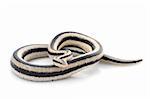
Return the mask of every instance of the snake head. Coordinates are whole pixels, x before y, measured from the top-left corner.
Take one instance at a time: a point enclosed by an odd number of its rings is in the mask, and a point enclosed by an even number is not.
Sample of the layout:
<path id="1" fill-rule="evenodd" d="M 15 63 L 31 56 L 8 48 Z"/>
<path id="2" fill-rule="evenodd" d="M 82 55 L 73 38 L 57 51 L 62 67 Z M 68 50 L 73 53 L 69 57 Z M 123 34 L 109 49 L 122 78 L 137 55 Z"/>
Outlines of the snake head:
<path id="1" fill-rule="evenodd" d="M 71 51 L 70 50 L 66 50 L 63 55 L 53 57 L 53 62 L 55 66 L 63 68 L 68 67 L 68 62 L 66 61 L 69 61 L 73 56 Z"/>
<path id="2" fill-rule="evenodd" d="M 53 60 L 54 65 L 59 67 L 64 68 L 68 66 L 67 60 L 66 59 L 62 59 L 58 57 L 54 57 Z"/>

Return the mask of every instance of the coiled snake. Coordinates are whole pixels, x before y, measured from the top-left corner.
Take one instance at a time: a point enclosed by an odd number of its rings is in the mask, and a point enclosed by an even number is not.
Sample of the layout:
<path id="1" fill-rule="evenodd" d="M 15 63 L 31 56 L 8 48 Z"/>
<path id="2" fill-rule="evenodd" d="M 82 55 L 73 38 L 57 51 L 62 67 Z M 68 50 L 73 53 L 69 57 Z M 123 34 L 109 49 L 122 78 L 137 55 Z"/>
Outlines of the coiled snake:
<path id="1" fill-rule="evenodd" d="M 90 37 L 80 33 L 74 32 L 64 32 L 59 34 L 53 39 L 49 45 L 45 44 L 34 44 L 25 46 L 18 49 L 14 52 L 12 57 L 11 60 L 12 71 L 18 76 L 25 79 L 35 81 L 46 81 L 63 79 L 69 77 L 73 74 L 83 69 L 88 66 L 98 62 L 101 60 L 112 63 L 118 63 L 122 64 L 135 63 L 142 61 L 142 59 L 136 60 L 123 60 L 119 59 L 103 54 L 103 49 L 100 43 L 94 39 Z M 36 65 L 32 64 L 28 61 L 38 58 L 47 57 L 47 56 L 51 57 L 53 60 L 53 65 Z"/>

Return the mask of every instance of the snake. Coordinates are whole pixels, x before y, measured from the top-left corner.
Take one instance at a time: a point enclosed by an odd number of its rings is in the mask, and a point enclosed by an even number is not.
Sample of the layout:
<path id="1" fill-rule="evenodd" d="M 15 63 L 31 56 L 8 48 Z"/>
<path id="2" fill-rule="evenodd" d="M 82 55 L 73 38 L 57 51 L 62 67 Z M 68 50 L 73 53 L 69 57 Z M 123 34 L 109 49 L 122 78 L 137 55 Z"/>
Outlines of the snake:
<path id="1" fill-rule="evenodd" d="M 68 31 L 67 32 L 63 32 L 57 35 L 51 40 L 50 44 L 33 44 L 24 46 L 20 48 L 15 51 L 14 52 L 11 58 L 10 62 L 12 69 L 13 73 L 14 73 L 19 77 L 27 80 L 34 81 L 53 81 L 68 78 L 72 76 L 74 74 L 88 67 L 93 66 L 92 64 L 98 63 L 102 61 L 103 62 L 105 62 L 117 64 L 128 64 L 137 63 L 141 61 L 142 61 L 142 59 L 132 60 L 125 60 L 113 57 L 109 55 L 105 54 L 104 54 L 102 45 L 96 40 L 93 38 L 84 34 L 76 32 Z M 31 63 L 30 62 L 30 61 L 35 59 L 44 58 L 44 57 L 48 57 L 52 59 L 53 63 L 54 64 L 48 65 L 39 65 Z"/>

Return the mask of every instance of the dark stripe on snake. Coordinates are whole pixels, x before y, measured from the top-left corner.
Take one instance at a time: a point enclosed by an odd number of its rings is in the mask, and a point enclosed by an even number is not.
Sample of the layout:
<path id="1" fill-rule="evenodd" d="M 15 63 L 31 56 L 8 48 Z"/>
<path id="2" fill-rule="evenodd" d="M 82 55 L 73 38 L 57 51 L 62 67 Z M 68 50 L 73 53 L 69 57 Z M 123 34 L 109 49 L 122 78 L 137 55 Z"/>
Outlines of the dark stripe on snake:
<path id="1" fill-rule="evenodd" d="M 14 64 L 11 62 L 12 67 L 17 71 L 26 75 L 38 77 L 52 77 L 66 74 L 73 71 L 78 70 L 80 68 L 93 64 L 97 62 L 98 61 L 100 60 L 98 58 L 98 60 L 87 63 L 81 65 L 71 68 L 61 71 L 57 72 L 55 72 L 47 73 L 49 72 L 45 73 L 47 72 L 41 73 L 43 72 L 37 72 L 29 71 L 22 69 L 18 67 Z"/>

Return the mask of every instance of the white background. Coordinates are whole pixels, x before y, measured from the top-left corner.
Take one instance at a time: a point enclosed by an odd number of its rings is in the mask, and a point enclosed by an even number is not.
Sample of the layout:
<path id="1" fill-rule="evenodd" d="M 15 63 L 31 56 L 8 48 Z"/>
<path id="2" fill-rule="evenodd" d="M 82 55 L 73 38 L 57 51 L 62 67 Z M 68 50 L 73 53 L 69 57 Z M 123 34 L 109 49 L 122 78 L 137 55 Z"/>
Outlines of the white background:
<path id="1" fill-rule="evenodd" d="M 61 99 L 81 99 L 111 99 L 150 99 L 150 61 L 150 43 L 150 5 L 149 0 L 107 0 L 103 1 L 97 0 L 74 0 L 76 1 L 68 0 L 56 0 L 52 1 L 48 0 L 4 0 L 0 0 L 0 69 L 0 99 Z M 103 45 L 104 51 L 106 53 L 120 58 L 129 59 L 133 59 L 142 58 L 145 60 L 138 64 L 123 66 L 117 66 L 108 64 L 104 64 L 100 63 L 92 68 L 82 71 L 71 78 L 63 80 L 52 82 L 34 82 L 23 80 L 15 76 L 11 71 L 11 67 L 9 63 L 13 51 L 22 46 L 30 44 L 39 43 L 44 43 L 48 44 L 53 37 L 59 33 L 66 31 L 75 31 L 83 33 L 95 38 Z M 34 62 L 34 63 L 45 64 L 50 64 L 48 58 L 43 60 Z"/>

